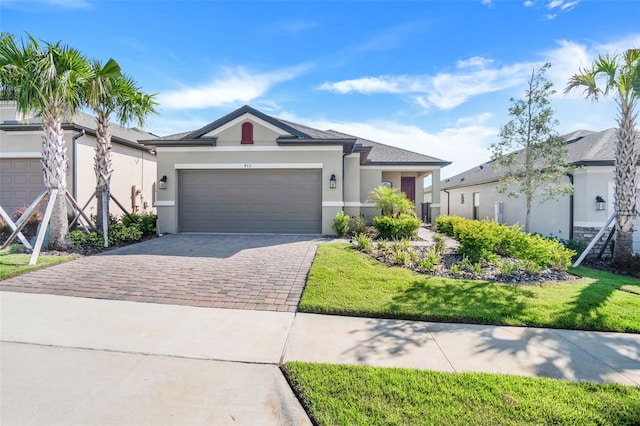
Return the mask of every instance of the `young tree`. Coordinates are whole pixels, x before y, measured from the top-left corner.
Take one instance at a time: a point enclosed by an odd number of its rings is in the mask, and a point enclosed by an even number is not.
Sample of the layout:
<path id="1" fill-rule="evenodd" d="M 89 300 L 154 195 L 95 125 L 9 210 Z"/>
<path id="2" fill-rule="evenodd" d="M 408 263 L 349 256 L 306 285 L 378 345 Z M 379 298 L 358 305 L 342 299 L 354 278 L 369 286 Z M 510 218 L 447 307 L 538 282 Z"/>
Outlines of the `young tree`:
<path id="1" fill-rule="evenodd" d="M 572 193 L 573 189 L 570 183 L 566 183 L 561 180 L 572 169 L 566 163 L 567 150 L 564 142 L 554 129 L 558 123 L 553 114 L 549 99 L 555 92 L 552 88 L 552 83 L 543 76 L 551 65 L 547 63 L 541 67 L 533 69 L 523 99 L 511 99 L 512 105 L 508 110 L 512 119 L 501 128 L 499 135 L 499 141 L 491 145 L 492 158 L 496 172 L 501 175 L 498 191 L 514 198 L 524 197 L 526 201 L 526 214 L 525 231 L 529 233 L 532 206 L 535 197 L 539 203 L 556 198 L 560 195 Z"/>
<path id="2" fill-rule="evenodd" d="M 64 135 L 62 124 L 63 120 L 70 117 L 80 108 L 82 101 L 82 89 L 90 73 L 88 60 L 78 51 L 60 43 L 45 43 L 41 46 L 32 36 L 18 45 L 13 35 L 4 33 L 0 37 L 0 91 L 14 98 L 17 104 L 17 110 L 24 115 L 34 113 L 42 117 L 44 131 L 42 153 L 42 162 L 44 170 L 44 183 L 50 194 L 53 189 L 59 189 L 54 205 L 50 223 L 50 232 L 49 247 L 55 249 L 65 249 L 70 247 L 66 201 L 66 174 L 68 165 Z"/>
<path id="3" fill-rule="evenodd" d="M 564 93 L 583 86 L 585 97 L 597 101 L 601 95 L 613 95 L 618 107 L 618 129 L 615 150 L 615 168 L 614 172 L 616 224 L 616 242 L 612 260 L 614 264 L 624 265 L 633 252 L 633 226 L 637 211 L 637 168 L 640 152 L 640 141 L 635 122 L 637 115 L 636 108 L 640 94 L 640 49 L 629 49 L 621 56 L 600 55 L 595 61 L 590 69 L 582 69 L 570 79 Z"/>
<path id="4" fill-rule="evenodd" d="M 111 59 L 103 65 L 98 60 L 91 63 L 92 74 L 85 87 L 84 95 L 86 104 L 91 108 L 96 115 L 96 142 L 94 162 L 94 169 L 96 177 L 97 223 L 98 228 L 102 227 L 104 222 L 108 224 L 109 213 L 110 181 L 113 170 L 111 154 L 112 145 L 111 141 L 110 120 L 113 113 L 123 126 L 133 121 L 140 126 L 144 126 L 147 115 L 156 112 L 155 108 L 157 105 L 154 96 L 142 93 L 134 80 L 130 77 L 121 73 L 120 67 L 115 60 Z M 104 229 L 105 234 L 109 229 Z"/>

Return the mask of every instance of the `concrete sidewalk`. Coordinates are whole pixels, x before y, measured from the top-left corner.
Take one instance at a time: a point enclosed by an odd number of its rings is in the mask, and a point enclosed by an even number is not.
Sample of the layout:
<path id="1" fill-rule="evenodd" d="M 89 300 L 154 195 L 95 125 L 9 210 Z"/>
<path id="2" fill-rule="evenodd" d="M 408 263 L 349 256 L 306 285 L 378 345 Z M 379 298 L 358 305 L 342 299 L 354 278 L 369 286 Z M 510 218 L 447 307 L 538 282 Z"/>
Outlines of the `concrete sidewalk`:
<path id="1" fill-rule="evenodd" d="M 0 384 L 2 423 L 62 424 L 99 422 L 103 424 L 131 423 L 282 424 L 309 424 L 305 414 L 276 365 L 282 362 L 295 360 L 317 362 L 401 367 L 447 371 L 475 371 L 640 385 L 640 334 L 627 334 L 370 319 L 281 312 L 266 312 L 152 304 L 21 293 L 0 292 L 1 379 Z"/>

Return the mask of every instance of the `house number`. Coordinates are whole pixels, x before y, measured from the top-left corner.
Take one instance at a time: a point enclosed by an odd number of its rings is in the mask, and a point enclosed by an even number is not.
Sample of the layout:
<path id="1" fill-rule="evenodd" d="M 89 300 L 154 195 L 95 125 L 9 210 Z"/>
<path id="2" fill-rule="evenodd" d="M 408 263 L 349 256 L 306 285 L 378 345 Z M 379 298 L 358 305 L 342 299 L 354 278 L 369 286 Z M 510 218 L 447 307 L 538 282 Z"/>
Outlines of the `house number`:
<path id="1" fill-rule="evenodd" d="M 249 164 L 245 163 L 244 166 L 244 168 L 250 168 L 252 167 L 251 164 Z"/>

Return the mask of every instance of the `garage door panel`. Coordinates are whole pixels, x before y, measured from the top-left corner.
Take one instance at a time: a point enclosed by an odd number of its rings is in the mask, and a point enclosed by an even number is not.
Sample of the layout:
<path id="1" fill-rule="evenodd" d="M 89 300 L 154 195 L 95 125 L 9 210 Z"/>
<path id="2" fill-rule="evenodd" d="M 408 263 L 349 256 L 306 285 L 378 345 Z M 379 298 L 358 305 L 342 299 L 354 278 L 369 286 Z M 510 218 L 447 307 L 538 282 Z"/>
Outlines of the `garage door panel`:
<path id="1" fill-rule="evenodd" d="M 203 171 L 191 170 L 180 172 L 178 210 L 180 232 L 234 232 L 245 233 L 258 232 L 281 233 L 321 233 L 321 170 L 229 170 Z"/>
<path id="2" fill-rule="evenodd" d="M 39 159 L 0 159 L 0 204 L 8 214 L 12 215 L 18 209 L 24 206 L 32 203 L 35 199 L 44 189 L 42 166 Z"/>

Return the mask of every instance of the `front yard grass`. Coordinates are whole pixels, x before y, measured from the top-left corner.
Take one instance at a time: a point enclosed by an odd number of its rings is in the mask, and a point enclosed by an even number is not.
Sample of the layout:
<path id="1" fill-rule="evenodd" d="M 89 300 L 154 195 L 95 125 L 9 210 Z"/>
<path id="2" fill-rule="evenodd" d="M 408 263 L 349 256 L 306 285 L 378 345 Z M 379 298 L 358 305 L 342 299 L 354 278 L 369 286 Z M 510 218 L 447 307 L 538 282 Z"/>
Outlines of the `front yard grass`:
<path id="1" fill-rule="evenodd" d="M 36 265 L 30 266 L 29 262 L 31 255 L 26 253 L 17 253 L 14 245 L 0 251 L 0 280 L 10 278 L 28 272 L 66 262 L 77 258 L 77 255 L 49 255 L 41 253 L 38 258 Z"/>
<path id="2" fill-rule="evenodd" d="M 576 383 L 544 378 L 531 378 L 481 373 L 445 373 L 415 370 L 290 362 L 282 367 L 295 391 L 318 425 L 398 425 L 402 424 L 491 425 L 563 424 L 597 425 L 640 424 L 640 388 L 611 384 Z"/>
<path id="3" fill-rule="evenodd" d="M 349 244 L 320 244 L 300 304 L 300 310 L 304 312 L 400 319 L 539 327 L 640 333 L 640 280 L 582 267 L 570 271 L 583 278 L 566 282 L 519 285 L 473 280 L 452 279 L 420 274 L 398 267 L 389 267 L 356 250 Z"/>

